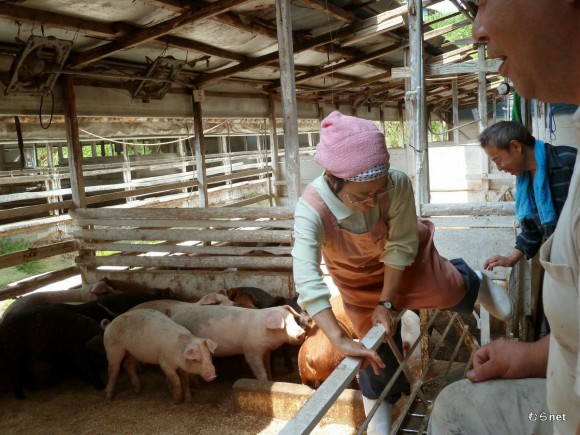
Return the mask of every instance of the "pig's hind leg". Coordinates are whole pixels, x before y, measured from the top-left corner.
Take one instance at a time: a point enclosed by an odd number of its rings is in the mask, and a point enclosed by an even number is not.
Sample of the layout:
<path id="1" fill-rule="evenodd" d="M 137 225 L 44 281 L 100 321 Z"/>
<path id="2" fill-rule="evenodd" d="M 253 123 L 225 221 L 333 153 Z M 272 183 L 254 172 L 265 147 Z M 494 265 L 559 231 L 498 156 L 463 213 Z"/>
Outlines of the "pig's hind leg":
<path id="1" fill-rule="evenodd" d="M 129 376 L 134 389 L 135 393 L 140 394 L 141 390 L 140 380 L 137 374 L 137 369 L 139 362 L 134 356 L 129 353 L 128 352 L 123 363 L 123 367 Z"/>
<path id="2" fill-rule="evenodd" d="M 120 370 L 122 362 L 125 356 L 126 351 L 123 349 L 118 350 L 118 349 L 113 350 L 108 348 L 107 347 L 108 373 L 108 380 L 106 388 L 106 397 L 108 400 L 112 400 L 114 391 Z"/>

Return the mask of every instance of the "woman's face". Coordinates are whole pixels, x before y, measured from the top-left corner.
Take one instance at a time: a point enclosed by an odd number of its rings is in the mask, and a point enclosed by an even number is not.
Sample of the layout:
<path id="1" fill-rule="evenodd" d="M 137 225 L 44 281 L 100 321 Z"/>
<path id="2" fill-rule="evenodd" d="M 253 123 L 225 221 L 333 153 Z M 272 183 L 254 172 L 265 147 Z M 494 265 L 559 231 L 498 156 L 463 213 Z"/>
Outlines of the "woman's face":
<path id="1" fill-rule="evenodd" d="M 368 210 L 372 208 L 377 204 L 379 199 L 383 197 L 393 187 L 389 175 L 384 176 L 375 180 L 363 182 L 346 181 L 344 185 L 337 195 L 342 202 L 349 207 L 356 210 Z"/>
<path id="2" fill-rule="evenodd" d="M 509 148 L 507 150 L 501 149 L 493 145 L 487 145 L 484 149 L 490 160 L 496 164 L 498 170 L 507 172 L 515 176 L 520 176 L 526 171 L 525 158 L 523 151 L 522 146 L 518 141 L 512 141 Z"/>

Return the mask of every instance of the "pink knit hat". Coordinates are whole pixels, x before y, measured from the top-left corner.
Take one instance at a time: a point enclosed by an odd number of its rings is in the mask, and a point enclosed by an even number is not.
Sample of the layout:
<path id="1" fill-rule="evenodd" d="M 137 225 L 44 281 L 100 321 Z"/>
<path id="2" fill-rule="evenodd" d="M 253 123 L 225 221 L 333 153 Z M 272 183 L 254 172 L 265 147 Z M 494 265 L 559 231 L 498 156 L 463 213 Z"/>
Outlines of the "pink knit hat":
<path id="1" fill-rule="evenodd" d="M 320 139 L 316 149 L 315 161 L 336 177 L 347 179 L 351 178 L 375 166 L 388 164 L 390 156 L 386 147 L 384 136 L 372 121 L 351 116 L 343 115 L 339 111 L 334 111 L 321 122 Z"/>

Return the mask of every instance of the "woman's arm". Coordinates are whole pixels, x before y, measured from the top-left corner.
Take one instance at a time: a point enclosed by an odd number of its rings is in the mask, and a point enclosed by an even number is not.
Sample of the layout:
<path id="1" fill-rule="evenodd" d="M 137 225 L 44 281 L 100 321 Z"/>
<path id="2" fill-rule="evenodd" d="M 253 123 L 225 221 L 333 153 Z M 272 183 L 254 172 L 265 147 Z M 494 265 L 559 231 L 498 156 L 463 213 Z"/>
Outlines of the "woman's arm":
<path id="1" fill-rule="evenodd" d="M 397 170 L 391 170 L 391 177 L 395 185 L 395 187 L 389 197 L 390 203 L 387 215 L 388 233 L 383 254 L 381 256 L 380 260 L 387 265 L 393 268 L 403 270 L 414 262 L 418 250 L 419 240 L 416 211 L 415 207 L 413 190 L 411 182 L 405 174 Z"/>
<path id="2" fill-rule="evenodd" d="M 386 367 L 376 351 L 367 348 L 361 343 L 347 336 L 339 325 L 331 308 L 327 308 L 319 312 L 312 317 L 317 326 L 321 329 L 338 351 L 346 355 L 364 358 L 363 364 L 363 368 L 370 363 L 376 375 L 380 374 L 380 369 Z"/>
<path id="3" fill-rule="evenodd" d="M 389 197 L 390 201 L 389 210 L 387 215 L 388 233 L 385 249 L 380 259 L 385 264 L 383 285 L 380 300 L 385 301 L 393 301 L 400 285 L 405 268 L 413 263 L 417 253 L 419 244 L 419 237 L 413 191 L 411 182 L 405 174 L 397 170 L 391 170 L 391 177 L 395 185 L 393 192 Z M 385 329 L 385 343 L 393 335 L 396 329 L 396 311 L 377 305 L 372 316 L 373 324 L 381 323 Z"/>
<path id="4" fill-rule="evenodd" d="M 377 305 L 372 315 L 372 324 L 381 323 L 385 330 L 385 335 L 384 342 L 386 342 L 392 337 L 396 330 L 396 320 L 397 314 L 396 307 L 393 309 L 388 309 L 381 305 Z M 392 302 L 396 293 L 402 278 L 404 270 L 396 269 L 385 264 L 383 287 L 380 300 Z"/>
<path id="5" fill-rule="evenodd" d="M 330 291 L 324 280 L 324 275 L 320 267 L 322 254 L 321 253 L 324 240 L 324 232 L 321 220 L 317 213 L 302 198 L 297 204 L 295 212 L 294 237 L 294 244 L 292 252 L 293 260 L 293 274 L 298 296 L 298 304 L 312 316 L 324 309 L 330 307 Z"/>

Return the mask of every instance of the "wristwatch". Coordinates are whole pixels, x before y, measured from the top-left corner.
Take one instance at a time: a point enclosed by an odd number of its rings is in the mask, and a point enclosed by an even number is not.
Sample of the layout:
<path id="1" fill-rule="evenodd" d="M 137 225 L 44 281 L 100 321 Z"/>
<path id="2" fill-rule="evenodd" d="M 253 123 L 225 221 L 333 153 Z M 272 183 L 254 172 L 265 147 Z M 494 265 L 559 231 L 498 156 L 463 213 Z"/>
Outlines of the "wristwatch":
<path id="1" fill-rule="evenodd" d="M 390 301 L 384 300 L 378 302 L 378 305 L 382 306 L 389 310 L 394 311 L 395 309 L 393 305 Z"/>

